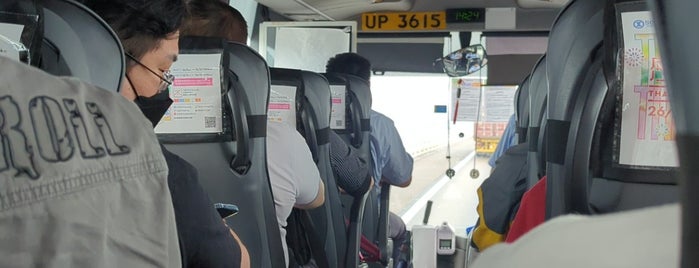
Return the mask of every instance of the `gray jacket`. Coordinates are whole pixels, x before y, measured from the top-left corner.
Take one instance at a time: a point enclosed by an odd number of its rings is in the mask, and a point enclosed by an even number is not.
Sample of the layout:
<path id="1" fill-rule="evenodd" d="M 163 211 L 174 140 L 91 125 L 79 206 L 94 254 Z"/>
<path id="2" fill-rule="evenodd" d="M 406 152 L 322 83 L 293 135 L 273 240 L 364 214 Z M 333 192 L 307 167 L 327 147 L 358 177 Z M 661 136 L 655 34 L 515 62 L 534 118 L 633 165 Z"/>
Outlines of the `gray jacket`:
<path id="1" fill-rule="evenodd" d="M 180 267 L 180 256 L 172 202 L 167 183 L 167 167 L 151 125 L 134 104 L 113 92 L 102 90 L 70 78 L 58 78 L 31 67 L 0 57 L 0 181 L 0 267 Z"/>

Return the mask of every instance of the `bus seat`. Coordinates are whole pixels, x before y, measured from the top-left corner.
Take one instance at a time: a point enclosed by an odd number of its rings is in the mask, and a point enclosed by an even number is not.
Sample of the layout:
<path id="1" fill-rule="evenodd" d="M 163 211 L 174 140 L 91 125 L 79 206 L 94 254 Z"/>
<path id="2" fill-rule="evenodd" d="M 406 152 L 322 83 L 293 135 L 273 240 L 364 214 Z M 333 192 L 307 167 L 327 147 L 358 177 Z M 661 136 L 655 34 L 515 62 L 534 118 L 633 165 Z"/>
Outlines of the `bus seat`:
<path id="1" fill-rule="evenodd" d="M 198 62 L 206 55 L 220 56 L 220 64 L 210 62 L 196 67 L 215 68 L 220 66 L 221 70 L 212 71 L 212 80 L 216 77 L 216 73 L 222 74 L 221 81 L 213 81 L 221 84 L 221 113 L 214 112 L 213 117 L 220 116 L 220 127 L 214 118 L 202 118 L 210 124 L 181 124 L 175 127 L 164 124 L 180 102 L 177 93 L 171 92 L 176 102 L 155 129 L 159 139 L 169 150 L 185 159 L 198 169 L 201 185 L 215 203 L 236 204 L 241 210 L 236 216 L 227 218 L 226 222 L 237 232 L 250 253 L 252 267 L 276 268 L 284 266 L 283 252 L 272 192 L 268 176 L 265 146 L 267 105 L 270 83 L 268 66 L 262 57 L 244 44 L 227 43 L 220 39 L 206 38 L 182 37 L 180 41 L 180 58 L 177 63 Z M 213 126 L 213 130 L 201 130 L 201 125 Z M 215 104 L 220 99 L 213 98 L 215 111 Z M 178 71 L 173 65 L 173 73 Z"/>
<path id="2" fill-rule="evenodd" d="M 516 262 L 524 267 L 559 266 L 579 257 L 587 261 L 575 263 L 579 267 L 602 266 L 618 266 L 622 263 L 652 267 L 677 265 L 680 218 L 678 205 L 662 205 L 677 202 L 676 170 L 672 165 L 672 161 L 641 161 L 634 157 L 632 161 L 622 163 L 619 151 L 622 143 L 640 139 L 641 134 L 652 131 L 645 129 L 641 133 L 634 124 L 630 135 L 623 135 L 622 125 L 639 122 L 637 118 L 624 118 L 624 111 L 640 109 L 639 115 L 650 111 L 650 105 L 630 104 L 630 99 L 638 98 L 635 84 L 630 98 L 624 84 L 623 73 L 635 71 L 630 67 L 653 69 L 649 56 L 644 56 L 637 62 L 629 62 L 630 53 L 621 41 L 629 28 L 641 29 L 647 25 L 640 15 L 646 8 L 644 1 L 625 1 L 613 0 L 603 4 L 603 42 L 588 50 L 572 52 L 586 54 L 589 58 L 585 63 L 588 68 L 580 68 L 575 87 L 565 93 L 576 97 L 562 100 L 567 103 L 570 114 L 568 122 L 570 131 L 566 145 L 566 159 L 562 174 L 568 177 L 557 177 L 558 189 L 554 190 L 561 200 L 550 200 L 551 195 L 546 196 L 548 208 L 557 201 L 566 201 L 565 206 L 560 206 L 560 214 L 579 213 L 583 214 L 617 212 L 602 216 L 574 219 L 581 216 L 567 216 L 552 220 L 535 229 L 509 248 L 518 250 L 517 256 L 530 256 L 526 249 L 545 254 L 533 262 L 525 261 L 504 251 L 492 251 L 480 256 L 481 266 L 506 267 Z M 560 241 L 560 235 L 572 235 L 582 225 L 599 230 L 589 233 L 585 239 L 575 239 L 575 246 L 563 246 L 552 241 Z M 661 65 L 655 74 L 640 75 L 640 85 L 654 85 L 656 91 L 664 91 L 663 70 Z M 622 17 L 625 12 L 634 12 L 633 24 L 626 22 L 621 26 Z M 555 85 L 551 83 L 549 104 L 561 100 L 560 95 L 553 95 Z M 667 143 L 656 146 L 653 151 L 654 155 L 675 144 Z M 644 50 L 651 55 L 658 49 L 650 43 Z M 548 189 L 552 173 L 548 169 L 548 179 L 540 181 Z M 637 234 L 651 232 L 653 237 L 636 238 Z M 589 251 L 596 245 L 607 245 L 613 246 Z M 672 126 L 667 126 L 665 137 L 672 135 Z M 644 35 L 652 40 L 654 33 L 645 30 Z M 664 227 L 661 232 L 657 232 L 660 221 Z M 550 53 L 547 62 L 550 66 L 553 58 Z M 658 250 L 657 245 L 670 245 Z M 636 35 L 632 41 L 642 41 Z M 630 152 L 637 152 L 637 148 L 631 147 Z M 522 199 L 522 207 L 529 201 Z M 640 256 L 637 252 L 649 252 Z M 553 78 L 549 71 L 549 82 Z M 663 97 L 662 93 L 652 96 Z M 663 163 L 662 168 L 654 165 Z M 555 48 L 549 46 L 549 53 Z M 533 199 L 539 199 L 541 193 Z M 579 24 L 574 24 L 579 31 Z M 518 223 L 516 218 L 513 228 Z"/>
<path id="3" fill-rule="evenodd" d="M 93 12 L 81 4 L 71 0 L 35 0 L 43 8 L 38 12 L 42 16 L 38 21 L 38 33 L 43 32 L 43 42 L 31 44 L 31 48 L 37 51 L 33 57 L 32 64 L 52 74 L 60 76 L 71 76 L 105 89 L 115 91 L 119 90 L 124 74 L 124 60 L 123 49 L 117 36 L 106 23 Z M 14 9 L 25 5 L 31 1 L 12 0 L 3 2 L 1 8 L 14 6 Z M 12 5 L 18 2 L 24 2 L 24 4 Z M 0 22 L 7 21 L 0 16 Z"/>
<path id="4" fill-rule="evenodd" d="M 329 152 L 330 148 L 329 139 L 330 123 L 329 119 L 331 114 L 331 94 L 328 81 L 325 77 L 317 73 L 306 71 L 302 71 L 302 78 L 306 87 L 305 94 L 307 105 L 301 115 L 303 121 L 310 122 L 315 121 L 315 129 L 311 127 L 305 133 L 315 133 L 318 155 L 318 160 L 321 176 L 327 178 L 326 187 L 326 204 L 321 208 L 310 211 L 312 217 L 319 219 L 326 216 L 325 227 L 327 234 L 326 252 L 335 252 L 332 258 L 328 257 L 331 264 L 335 267 L 344 267 L 344 260 L 347 249 L 347 231 L 342 210 L 342 205 L 336 182 L 334 176 L 330 163 Z"/>
<path id="5" fill-rule="evenodd" d="M 621 110 L 635 98 L 640 98 L 635 87 L 647 83 L 662 92 L 666 92 L 664 80 L 653 82 L 653 78 L 664 79 L 661 65 L 659 71 L 646 77 L 648 81 L 634 82 L 632 95 L 626 92 L 623 77 L 617 78 L 627 59 L 619 60 L 620 56 L 627 57 L 627 55 L 617 55 L 618 51 L 624 51 L 622 28 L 627 32 L 629 25 L 624 28 L 619 24 L 621 14 L 628 12 L 649 11 L 644 1 L 622 1 L 616 0 L 608 3 L 605 9 L 605 41 L 597 70 L 587 78 L 579 90 L 585 93 L 580 95 L 571 126 L 575 139 L 575 143 L 571 143 L 572 165 L 566 166 L 570 186 L 565 194 L 569 197 L 571 210 L 580 213 L 607 213 L 670 203 L 679 201 L 676 174 L 678 162 L 661 164 L 660 161 L 642 162 L 623 160 L 619 157 L 623 148 L 619 145 L 638 140 L 639 130 L 635 126 L 631 136 L 622 133 L 624 127 L 631 120 L 634 126 L 638 124 L 636 119 L 625 117 Z M 674 123 L 666 124 L 668 132 L 664 137 L 654 136 L 660 141 L 665 140 L 674 141 Z M 674 142 L 665 142 L 654 149 L 653 154 L 660 155 L 663 146 L 675 147 Z M 647 64 L 648 70 L 652 70 L 654 64 L 650 57 L 640 64 Z M 663 107 L 670 111 L 670 106 L 654 106 L 649 103 L 648 107 L 643 107 L 643 112 L 652 108 Z M 627 147 L 627 151 L 637 152 L 640 147 L 648 144 Z M 658 48 L 650 47 L 650 56 L 655 52 L 659 59 Z M 645 135 L 650 136 L 653 132 L 644 128 Z M 630 104 L 632 109 L 639 109 L 639 105 Z M 655 121 L 649 120 L 649 130 Z M 673 120 L 670 116 L 666 120 Z M 656 120 L 662 123 L 661 119 Z"/>
<path id="6" fill-rule="evenodd" d="M 515 95 L 515 108 L 516 128 L 516 132 L 518 136 L 518 143 L 523 143 L 528 140 L 527 131 L 529 125 L 530 115 L 530 105 L 529 94 L 531 79 L 531 75 L 528 75 L 521 83 L 518 87 L 517 91 Z"/>
<path id="7" fill-rule="evenodd" d="M 533 69 L 531 76 L 531 81 L 529 87 L 530 113 L 530 119 L 528 127 L 528 140 L 529 144 L 528 163 L 528 188 L 532 188 L 541 177 L 545 176 L 545 159 L 544 155 L 545 151 L 543 146 L 545 141 L 542 124 L 546 123 L 546 102 L 548 91 L 548 84 L 546 76 L 546 56 L 544 55 L 539 60 Z"/>
<path id="8" fill-rule="evenodd" d="M 44 9 L 44 42 L 42 48 L 42 57 L 40 68 L 55 75 L 62 75 L 75 77 L 102 88 L 115 91 L 119 91 L 124 75 L 125 67 L 123 49 L 117 36 L 106 23 L 93 12 L 81 4 L 71 0 L 40 0 Z"/>
<path id="9" fill-rule="evenodd" d="M 649 1 L 656 22 L 655 26 L 666 72 L 670 97 L 677 129 L 677 145 L 680 162 L 680 175 L 681 224 L 682 228 L 680 248 L 681 258 L 678 267 L 689 268 L 699 266 L 699 257 L 696 253 L 699 249 L 699 220 L 699 197 L 696 193 L 699 188 L 698 182 L 695 178 L 699 172 L 697 163 L 699 123 L 695 116 L 699 113 L 699 105 L 695 105 L 699 99 L 699 92 L 695 89 L 699 81 L 699 68 L 697 56 L 693 47 L 687 45 L 696 43 L 699 36 L 692 34 L 692 28 L 697 22 L 696 10 L 699 9 L 699 2 L 695 1 L 673 2 L 657 0 Z"/>
<path id="10" fill-rule="evenodd" d="M 371 159 L 370 146 L 370 130 L 371 96 L 370 88 L 368 82 L 358 77 L 344 74 L 326 73 L 324 75 L 332 87 L 344 88 L 346 96 L 345 122 L 344 127 L 332 129 L 338 134 L 349 144 L 358 149 L 359 154 L 365 159 Z M 379 216 L 377 198 L 372 190 L 359 198 L 353 198 L 347 194 L 341 196 L 345 214 L 349 220 L 345 261 L 346 267 L 357 267 L 360 262 L 359 255 L 362 234 L 371 240 L 378 242 L 382 257 L 387 255 L 387 239 L 376 239 L 378 232 L 383 232 L 385 238 L 388 230 L 387 217 L 386 219 L 385 230 L 378 228 Z"/>
<path id="11" fill-rule="evenodd" d="M 533 188 L 541 177 L 539 175 L 538 164 L 530 165 L 528 161 L 536 161 L 540 154 L 537 144 L 531 146 L 526 143 L 539 143 L 539 127 L 529 127 L 539 125 L 543 119 L 545 104 L 545 98 L 547 90 L 545 79 L 545 56 L 542 56 L 534 67 L 532 72 L 520 85 L 521 90 L 516 93 L 515 98 L 516 111 L 520 114 L 528 116 L 533 115 L 525 122 L 518 122 L 519 131 L 528 131 L 530 140 L 521 143 L 506 151 L 498 161 L 496 167 L 489 178 L 479 189 L 483 196 L 480 200 L 487 199 L 492 201 L 487 204 L 494 202 L 492 196 L 498 196 L 487 193 L 494 192 L 502 192 L 503 187 L 493 186 L 499 184 L 507 186 L 510 194 L 502 196 L 509 198 L 505 207 L 500 207 L 489 205 L 490 213 L 479 213 L 479 220 L 474 231 L 473 246 L 479 245 L 484 249 L 492 244 L 503 240 L 483 234 L 493 234 L 502 232 L 504 241 L 504 235 L 510 235 L 512 219 L 521 207 L 519 205 L 525 190 Z M 481 224 L 487 225 L 487 232 L 480 228 Z M 501 169 L 500 164 L 506 165 L 507 169 Z M 526 183 L 522 189 L 518 182 Z M 488 184 L 492 180 L 493 184 Z"/>
<path id="12" fill-rule="evenodd" d="M 546 147 L 547 175 L 547 219 L 560 215 L 569 211 L 570 203 L 563 194 L 569 186 L 566 182 L 566 178 L 570 178 L 571 174 L 567 173 L 566 167 L 572 165 L 570 154 L 568 146 L 575 138 L 570 129 L 574 105 L 579 97 L 581 83 L 595 58 L 595 52 L 602 43 L 604 29 L 603 20 L 604 0 L 573 0 L 559 14 L 550 32 L 546 66 L 547 79 L 549 83 L 548 102 L 548 115 L 546 129 L 546 144 L 551 145 Z"/>
<path id="13" fill-rule="evenodd" d="M 308 211 L 314 230 L 303 230 L 309 232 L 316 232 L 314 237 L 318 237 L 321 241 L 313 241 L 309 233 L 301 234 L 308 238 L 310 243 L 321 243 L 320 247 L 324 249 L 323 256 L 319 256 L 311 249 L 311 253 L 316 261 L 320 266 L 318 258 L 324 257 L 326 262 L 332 267 L 344 266 L 343 262 L 347 241 L 345 224 L 342 212 L 342 206 L 337 186 L 330 163 L 329 129 L 331 110 L 331 96 L 329 84 L 323 76 L 312 72 L 291 69 L 271 68 L 270 73 L 273 86 L 294 86 L 301 95 L 296 101 L 296 127 L 306 140 L 326 188 L 325 192 L 326 196 L 323 206 Z M 306 214 L 306 211 L 294 209 L 294 213 Z M 290 220 L 287 225 L 301 224 Z M 286 236 L 289 241 L 290 236 Z"/>

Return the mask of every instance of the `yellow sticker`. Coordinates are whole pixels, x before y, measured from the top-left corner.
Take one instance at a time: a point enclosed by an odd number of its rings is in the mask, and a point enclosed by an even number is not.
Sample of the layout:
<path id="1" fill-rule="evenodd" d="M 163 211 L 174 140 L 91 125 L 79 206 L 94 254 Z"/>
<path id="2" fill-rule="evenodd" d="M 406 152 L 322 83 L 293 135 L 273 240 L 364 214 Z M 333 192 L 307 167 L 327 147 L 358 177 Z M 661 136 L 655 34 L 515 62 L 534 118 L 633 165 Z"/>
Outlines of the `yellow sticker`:
<path id="1" fill-rule="evenodd" d="M 402 31 L 425 30 L 433 30 L 446 29 L 446 13 L 442 11 L 443 12 L 407 12 L 385 13 L 362 13 L 362 31 Z"/>

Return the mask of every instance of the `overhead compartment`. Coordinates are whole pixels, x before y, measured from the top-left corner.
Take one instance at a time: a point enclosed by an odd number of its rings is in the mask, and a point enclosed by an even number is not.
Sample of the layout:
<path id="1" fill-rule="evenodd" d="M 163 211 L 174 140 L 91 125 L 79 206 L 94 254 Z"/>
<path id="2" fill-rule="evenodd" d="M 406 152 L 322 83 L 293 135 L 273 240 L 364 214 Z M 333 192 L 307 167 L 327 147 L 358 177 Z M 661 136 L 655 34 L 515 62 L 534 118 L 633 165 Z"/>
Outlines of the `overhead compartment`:
<path id="1" fill-rule="evenodd" d="M 499 34 L 486 34 L 485 40 L 488 57 L 488 76 L 487 80 L 489 85 L 516 85 L 523 81 L 526 76 L 530 74 L 534 66 L 539 59 L 546 51 L 548 43 L 547 33 L 542 33 L 537 36 Z"/>
<path id="2" fill-rule="evenodd" d="M 444 53 L 444 48 L 445 38 L 449 36 L 449 33 L 424 33 L 420 34 L 386 34 L 378 36 L 370 34 L 361 34 L 358 38 L 357 45 L 359 54 L 370 60 L 372 64 L 372 71 L 377 73 L 388 72 L 438 73 L 444 73 L 440 65 L 435 65 L 435 60 L 442 57 Z"/>

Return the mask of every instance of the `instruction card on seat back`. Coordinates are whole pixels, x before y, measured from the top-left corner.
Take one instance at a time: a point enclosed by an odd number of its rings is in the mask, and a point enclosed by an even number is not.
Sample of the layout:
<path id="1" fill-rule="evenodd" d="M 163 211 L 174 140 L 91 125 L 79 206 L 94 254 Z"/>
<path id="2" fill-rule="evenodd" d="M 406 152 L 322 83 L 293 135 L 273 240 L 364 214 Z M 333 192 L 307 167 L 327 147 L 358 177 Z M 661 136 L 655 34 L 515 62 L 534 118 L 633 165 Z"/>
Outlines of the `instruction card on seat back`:
<path id="1" fill-rule="evenodd" d="M 270 89 L 270 94 L 268 106 L 268 121 L 286 123 L 294 129 L 296 129 L 296 87 L 292 86 L 278 85 L 272 85 Z"/>
<path id="2" fill-rule="evenodd" d="M 331 112 L 330 129 L 345 129 L 345 125 L 346 93 L 346 89 L 344 85 L 330 85 L 331 95 Z"/>
<path id="3" fill-rule="evenodd" d="M 176 77 L 170 88 L 170 95 L 173 103 L 156 127 L 155 132 L 159 134 L 200 133 L 219 133 L 223 131 L 222 123 L 221 54 L 181 54 L 171 68 L 171 73 Z"/>

